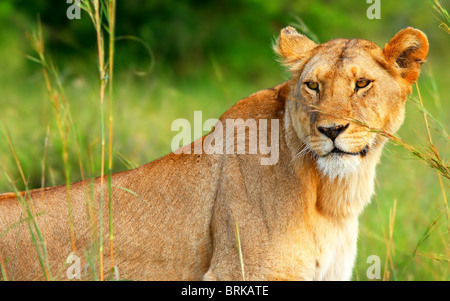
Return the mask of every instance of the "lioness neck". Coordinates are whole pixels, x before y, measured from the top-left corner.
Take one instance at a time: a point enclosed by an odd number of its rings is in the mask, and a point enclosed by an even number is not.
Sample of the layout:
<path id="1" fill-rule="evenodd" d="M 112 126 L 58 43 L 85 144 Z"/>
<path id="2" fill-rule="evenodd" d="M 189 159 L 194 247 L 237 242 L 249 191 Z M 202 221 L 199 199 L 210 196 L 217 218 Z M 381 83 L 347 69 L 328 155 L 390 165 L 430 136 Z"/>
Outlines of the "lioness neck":
<path id="1" fill-rule="evenodd" d="M 378 161 L 380 157 L 381 151 L 375 150 L 362 162 L 357 171 L 344 177 L 339 177 L 331 180 L 328 176 L 319 175 L 319 184 L 317 188 L 317 195 L 316 208 L 318 212 L 331 218 L 339 220 L 343 220 L 352 217 L 357 217 L 363 210 L 365 206 L 369 204 L 374 191 L 375 169 Z"/>

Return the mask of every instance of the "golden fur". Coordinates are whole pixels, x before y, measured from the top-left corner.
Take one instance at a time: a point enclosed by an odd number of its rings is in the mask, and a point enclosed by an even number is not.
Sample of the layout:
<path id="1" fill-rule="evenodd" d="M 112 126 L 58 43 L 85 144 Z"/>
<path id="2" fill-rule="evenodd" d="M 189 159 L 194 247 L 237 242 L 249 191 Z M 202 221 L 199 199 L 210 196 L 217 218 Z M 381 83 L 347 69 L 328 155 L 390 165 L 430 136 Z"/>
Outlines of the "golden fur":
<path id="1" fill-rule="evenodd" d="M 291 79 L 271 89 L 260 91 L 238 102 L 221 117 L 221 122 L 230 119 L 279 119 L 279 161 L 273 165 L 260 165 L 260 154 L 170 154 L 136 169 L 113 175 L 114 259 L 122 279 L 153 280 L 241 280 L 242 276 L 235 231 L 238 224 L 246 280 L 351 280 L 358 233 L 358 216 L 369 202 L 374 190 L 375 167 L 379 160 L 385 139 L 353 120 L 360 120 L 372 127 L 395 133 L 404 119 L 404 104 L 428 51 L 427 39 L 421 31 L 411 28 L 403 29 L 382 49 L 369 41 L 357 39 L 336 39 L 318 45 L 289 27 L 282 30 L 275 49 L 292 73 Z M 68 198 L 72 209 L 73 241 L 84 268 L 86 264 L 86 252 L 93 249 L 92 243 L 98 230 L 100 179 L 72 184 L 68 192 L 65 186 L 33 191 L 25 197 L 36 216 L 45 243 L 52 275 L 56 279 L 67 280 L 64 263 L 73 249 L 69 226 Z M 43 273 L 28 228 L 27 213 L 12 193 L 0 195 L 0 252 L 10 279 L 43 279 Z M 103 186 L 105 198 L 103 212 L 105 273 L 109 264 L 108 213 L 107 188 Z M 333 141 L 323 133 L 333 127 L 345 130 Z M 367 88 L 355 89 L 355 83 L 361 79 L 370 80 Z M 318 83 L 318 90 L 308 88 L 307 82 Z"/>

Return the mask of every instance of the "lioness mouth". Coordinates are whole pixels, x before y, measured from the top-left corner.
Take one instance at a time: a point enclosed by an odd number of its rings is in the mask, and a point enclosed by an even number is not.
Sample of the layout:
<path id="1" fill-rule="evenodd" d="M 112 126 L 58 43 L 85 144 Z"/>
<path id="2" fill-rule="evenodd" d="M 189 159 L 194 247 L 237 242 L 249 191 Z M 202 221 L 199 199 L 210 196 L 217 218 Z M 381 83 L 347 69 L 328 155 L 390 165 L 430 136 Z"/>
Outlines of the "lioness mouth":
<path id="1" fill-rule="evenodd" d="M 361 151 L 357 152 L 347 152 L 343 151 L 340 149 L 336 147 L 334 147 L 332 151 L 329 153 L 333 153 L 345 155 L 361 155 L 363 157 L 368 153 L 369 149 L 368 145 L 366 145 Z"/>

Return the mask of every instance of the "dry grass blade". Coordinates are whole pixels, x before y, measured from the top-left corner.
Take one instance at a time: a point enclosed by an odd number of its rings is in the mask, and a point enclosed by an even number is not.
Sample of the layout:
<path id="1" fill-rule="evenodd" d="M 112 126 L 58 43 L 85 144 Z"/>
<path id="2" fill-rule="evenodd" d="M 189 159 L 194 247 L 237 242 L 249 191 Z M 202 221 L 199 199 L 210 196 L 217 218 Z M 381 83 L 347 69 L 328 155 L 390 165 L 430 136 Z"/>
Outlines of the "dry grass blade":
<path id="1" fill-rule="evenodd" d="M 84 174 L 80 148 L 74 129 L 75 128 L 70 110 L 70 106 L 65 95 L 60 79 L 59 75 L 51 60 L 46 57 L 45 48 L 42 29 L 42 25 L 39 18 L 37 32 L 29 36 L 30 41 L 39 58 L 33 60 L 38 62 L 42 65 L 42 69 L 49 98 L 53 106 L 57 126 L 62 145 L 62 156 L 63 160 L 66 189 L 66 198 L 68 206 L 70 233 L 73 253 L 77 250 L 73 223 L 71 198 L 69 193 L 71 184 L 70 166 L 69 161 L 70 138 L 69 133 L 72 132 L 75 141 L 77 154 L 81 177 L 84 181 Z M 45 154 L 44 156 L 43 169 L 45 166 Z M 41 182 L 44 184 L 44 177 Z"/>
<path id="2" fill-rule="evenodd" d="M 417 244 L 413 252 L 412 257 L 414 257 L 417 253 L 418 249 L 422 243 L 426 241 L 430 236 L 433 231 L 433 230 L 437 228 L 439 224 L 438 222 L 442 215 L 439 215 L 426 229 L 424 233 Z"/>
<path id="3" fill-rule="evenodd" d="M 410 101 L 415 105 L 416 109 L 417 109 L 434 123 L 435 127 L 433 129 L 440 135 L 445 139 L 450 140 L 450 136 L 446 130 L 445 129 L 441 122 L 438 121 L 421 103 L 421 101 L 418 96 L 412 95 L 410 95 L 409 100 Z"/>
<path id="4" fill-rule="evenodd" d="M 432 252 L 428 253 L 422 253 L 416 252 L 417 256 L 418 255 L 432 259 L 436 261 L 442 262 L 446 262 L 450 263 L 450 258 L 443 254 L 439 253 Z"/>
<path id="5" fill-rule="evenodd" d="M 235 234 L 238 251 L 239 259 L 241 270 L 242 280 L 246 282 L 244 265 L 243 259 L 243 255 L 242 252 L 240 236 L 239 231 L 239 226 L 233 214 L 233 218 L 235 226 Z"/>
<path id="6" fill-rule="evenodd" d="M 15 195 L 21 208 L 23 213 L 25 213 L 27 217 L 26 219 L 28 228 L 30 235 L 31 241 L 37 254 L 39 263 L 44 274 L 45 280 L 52 280 L 53 278 L 50 270 L 49 261 L 46 248 L 44 239 L 37 221 L 37 217 L 41 214 L 36 213 L 36 211 L 33 205 L 32 199 L 27 187 L 25 192 L 20 192 L 12 179 L 11 174 L 7 167 L 3 166 L 5 176 L 10 184 L 11 184 L 14 190 Z M 21 170 L 20 162 L 17 161 L 18 167 Z"/>
<path id="7" fill-rule="evenodd" d="M 23 182 L 26 187 L 28 186 L 27 184 L 27 180 L 25 176 L 19 160 L 14 147 L 11 139 L 6 127 L 2 121 L 1 122 L 4 132 L 5 136 L 12 154 L 14 158 L 16 165 L 19 171 Z"/>
<path id="8" fill-rule="evenodd" d="M 438 21 L 440 23 L 439 26 L 441 28 L 450 35 L 450 16 L 447 10 L 442 6 L 438 0 L 427 0 L 427 2 L 435 12 L 436 13 L 435 17 Z"/>
<path id="9" fill-rule="evenodd" d="M 0 253 L 0 269 L 2 277 L 3 282 L 4 281 L 8 281 L 8 278 L 6 270 L 5 263 L 3 258 Z"/>

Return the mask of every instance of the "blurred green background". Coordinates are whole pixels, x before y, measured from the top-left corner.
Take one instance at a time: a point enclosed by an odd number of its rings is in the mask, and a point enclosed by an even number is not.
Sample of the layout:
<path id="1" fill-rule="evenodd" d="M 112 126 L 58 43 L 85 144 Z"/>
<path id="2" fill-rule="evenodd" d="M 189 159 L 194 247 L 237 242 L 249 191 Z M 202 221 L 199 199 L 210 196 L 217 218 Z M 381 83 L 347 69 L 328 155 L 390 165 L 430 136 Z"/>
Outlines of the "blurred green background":
<path id="1" fill-rule="evenodd" d="M 429 59 L 423 66 L 419 83 L 426 108 L 447 130 L 450 125 L 450 71 L 448 64 L 450 57 L 450 36 L 440 28 L 433 11 L 424 0 L 381 1 L 381 20 L 369 20 L 365 14 L 370 5 L 361 0 L 317 1 L 266 1 L 250 0 L 198 1 L 176 0 L 158 1 L 118 0 L 116 36 L 134 36 L 146 44 L 127 38 L 118 39 L 116 46 L 114 95 L 114 170 L 119 171 L 148 162 L 170 152 L 170 142 L 175 133 L 170 131 L 172 121 L 179 117 L 193 120 L 194 110 L 203 110 L 203 119 L 217 118 L 238 100 L 264 88 L 269 88 L 289 78 L 289 74 L 278 64 L 271 46 L 280 29 L 288 25 L 298 26 L 300 18 L 321 43 L 333 38 L 362 38 L 371 40 L 383 47 L 397 31 L 408 26 L 419 28 L 427 34 L 430 44 Z M 46 186 L 64 184 L 62 148 L 51 103 L 48 98 L 41 66 L 26 56 L 35 56 L 28 35 L 36 31 L 38 15 L 42 22 L 46 51 L 55 63 L 70 106 L 81 150 L 80 154 L 87 177 L 100 176 L 100 126 L 99 85 L 95 33 L 90 18 L 83 11 L 80 20 L 70 20 L 66 17 L 67 1 L 49 1 L 1 0 L 0 6 L 0 118 L 10 135 L 30 188 L 39 188 L 44 177 Z M 393 280 L 450 280 L 448 259 L 450 252 L 448 225 L 443 209 L 444 201 L 436 172 L 398 147 L 389 143 L 377 170 L 376 197 L 361 217 L 359 248 L 354 280 L 367 280 L 368 255 L 377 255 L 381 258 L 382 277 Z M 406 121 L 398 134 L 409 144 L 422 148 L 427 140 L 422 113 L 408 101 Z M 18 188 L 25 188 L 4 135 L 0 140 L 0 160 L 3 170 L 9 169 Z M 449 158 L 448 138 L 431 122 L 433 139 L 443 158 Z M 81 180 L 73 138 L 69 156 L 72 182 Z M 397 203 L 392 242 L 387 248 L 389 218 L 395 199 Z M 0 191 L 12 191 L 11 186 L 1 172 Z M 48 147 L 44 147 L 48 129 L 49 133 Z M 449 9 L 449 0 L 440 2 Z M 449 182 L 444 178 L 444 185 L 449 191 Z M 41 165 L 45 156 L 45 174 Z M 122 155 L 130 162 L 125 165 Z M 436 221 L 437 226 L 429 228 Z"/>

